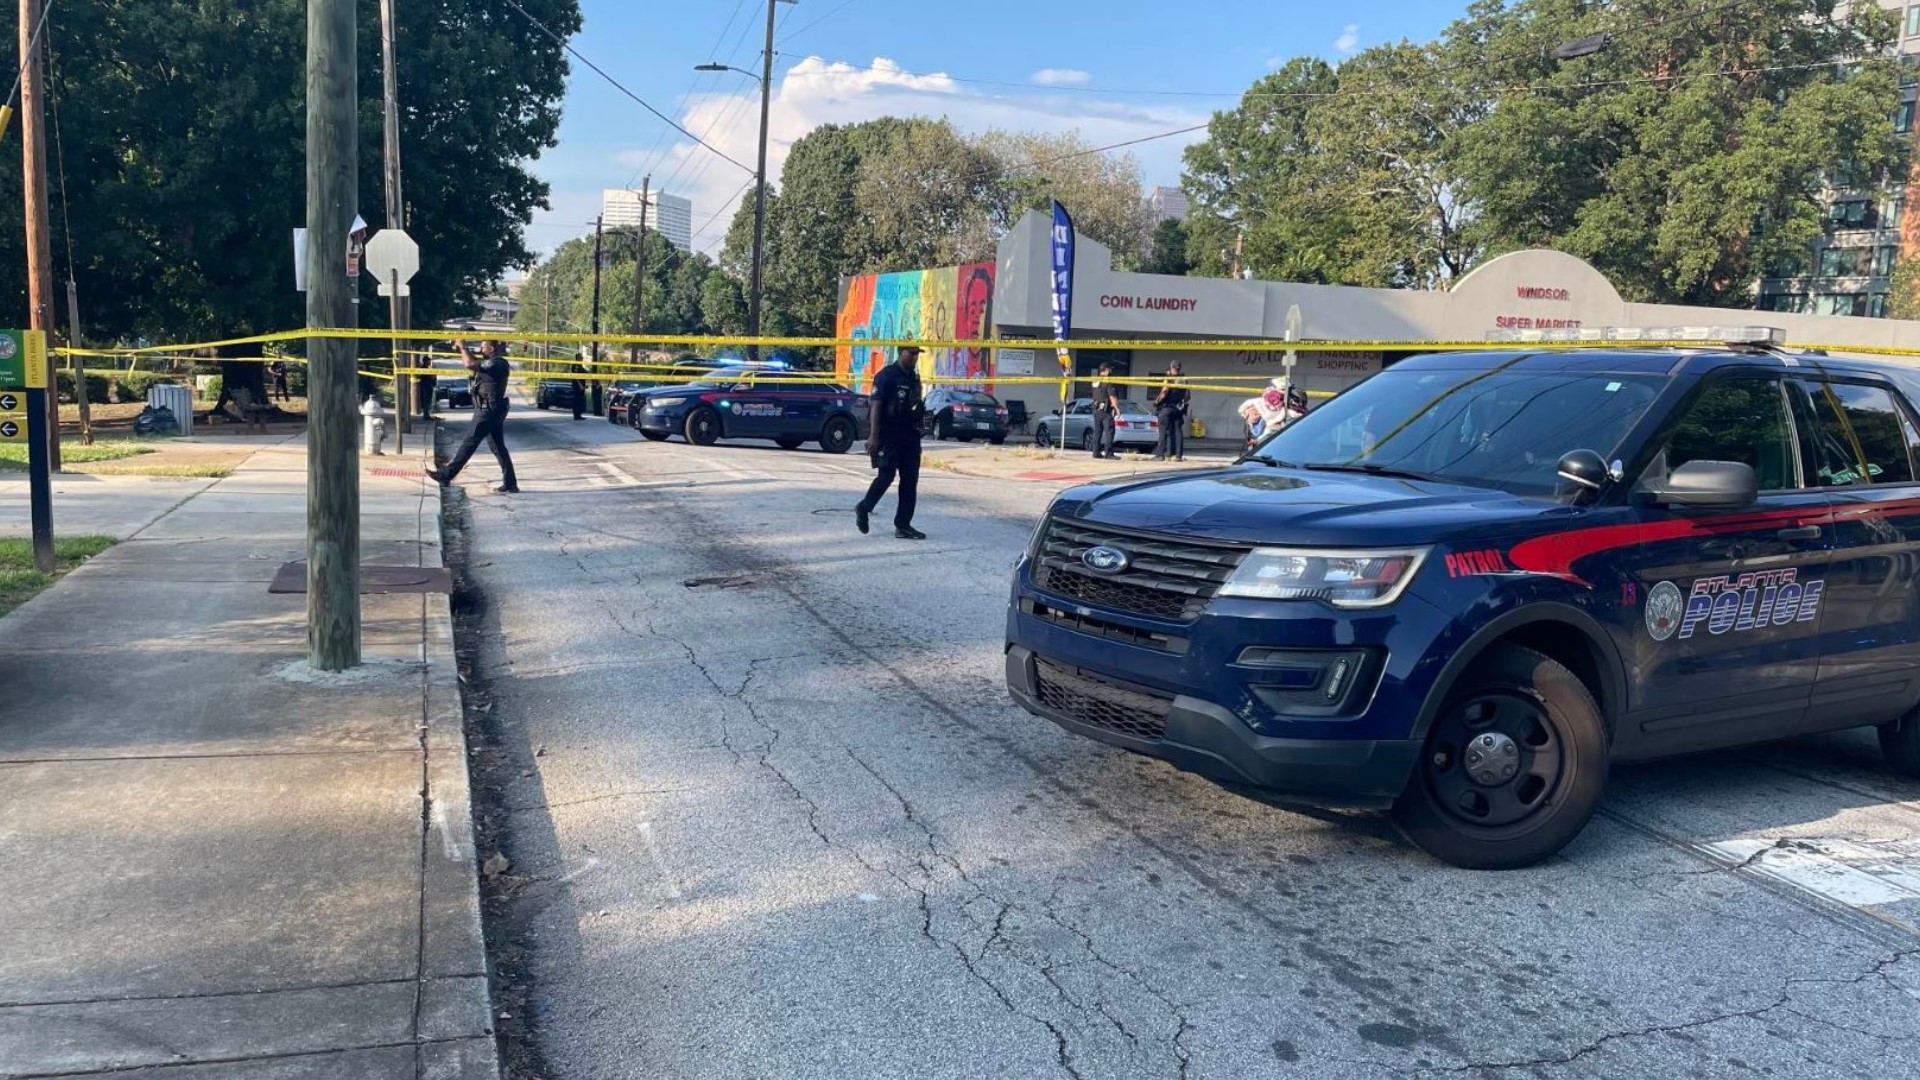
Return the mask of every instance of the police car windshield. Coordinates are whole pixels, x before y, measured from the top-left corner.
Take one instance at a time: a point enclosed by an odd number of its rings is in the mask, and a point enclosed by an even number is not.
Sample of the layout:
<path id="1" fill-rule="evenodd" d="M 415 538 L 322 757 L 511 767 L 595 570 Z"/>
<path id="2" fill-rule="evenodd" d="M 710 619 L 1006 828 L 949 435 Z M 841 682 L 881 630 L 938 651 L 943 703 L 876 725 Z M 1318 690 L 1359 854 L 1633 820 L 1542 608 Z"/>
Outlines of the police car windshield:
<path id="1" fill-rule="evenodd" d="M 1439 370 L 1425 364 L 1415 368 L 1387 371 L 1322 405 L 1265 442 L 1251 456 L 1269 463 L 1410 474 L 1441 481 L 1529 495 L 1550 495 L 1558 488 L 1556 462 L 1571 449 L 1592 449 L 1611 459 L 1625 436 L 1656 398 L 1666 378 L 1652 375 L 1498 368 Z"/>

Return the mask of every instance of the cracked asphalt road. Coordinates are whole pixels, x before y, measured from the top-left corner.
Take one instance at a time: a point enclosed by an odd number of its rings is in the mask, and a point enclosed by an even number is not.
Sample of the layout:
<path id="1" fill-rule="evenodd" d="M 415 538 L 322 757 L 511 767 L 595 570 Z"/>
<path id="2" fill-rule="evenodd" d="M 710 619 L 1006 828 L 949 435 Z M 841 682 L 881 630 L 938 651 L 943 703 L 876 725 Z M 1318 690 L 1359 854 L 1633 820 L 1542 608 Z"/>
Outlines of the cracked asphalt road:
<path id="1" fill-rule="evenodd" d="M 498 799 L 511 824 L 515 930 L 531 980 L 530 1039 L 546 1077 L 1159 1077 L 1620 1076 L 1920 1077 L 1920 894 L 1813 892 L 1765 869 L 1777 853 L 1830 851 L 1838 841 L 1878 853 L 1920 852 L 1920 785 L 1878 772 L 1870 740 L 1853 734 L 1617 771 L 1606 810 L 1562 856 L 1526 872 L 1459 871 L 1422 857 L 1373 814 L 1276 810 L 1150 761 L 1071 737 L 1011 706 L 1001 683 L 1002 621 L 1010 567 L 1051 492 L 1046 486 L 925 473 L 918 545 L 854 532 L 849 509 L 867 480 L 861 456 L 645 443 L 608 424 L 517 413 L 509 428 L 525 495 L 470 501 L 467 575 L 488 608 L 478 655 L 510 781 Z"/>

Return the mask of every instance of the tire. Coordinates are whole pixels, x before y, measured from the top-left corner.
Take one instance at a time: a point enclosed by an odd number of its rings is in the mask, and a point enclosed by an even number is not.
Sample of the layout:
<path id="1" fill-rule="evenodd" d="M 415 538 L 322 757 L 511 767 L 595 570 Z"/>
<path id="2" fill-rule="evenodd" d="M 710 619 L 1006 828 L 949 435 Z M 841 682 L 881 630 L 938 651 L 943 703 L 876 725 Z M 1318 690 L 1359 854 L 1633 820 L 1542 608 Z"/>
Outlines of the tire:
<path id="1" fill-rule="evenodd" d="M 721 421 L 717 412 L 709 407 L 701 406 L 688 415 L 684 423 L 684 433 L 688 442 L 696 445 L 707 446 L 715 444 L 720 437 Z"/>
<path id="2" fill-rule="evenodd" d="M 1036 446 L 1044 448 L 1051 446 L 1051 437 L 1048 429 L 1045 424 L 1041 424 L 1036 429 L 1034 435 L 1034 442 Z"/>
<path id="3" fill-rule="evenodd" d="M 857 433 L 853 421 L 845 416 L 835 416 L 829 418 L 824 425 L 819 444 L 825 452 L 842 455 L 850 450 L 856 438 Z"/>
<path id="4" fill-rule="evenodd" d="M 550 409 L 550 404 L 544 399 L 536 398 L 536 408 L 543 411 Z"/>
<path id="5" fill-rule="evenodd" d="M 1571 670 L 1538 651 L 1505 645 L 1484 655 L 1456 686 L 1438 715 L 1407 786 L 1392 810 L 1396 823 L 1412 843 L 1445 862 L 1468 869 L 1511 869 L 1531 865 L 1559 851 L 1583 829 L 1602 797 L 1608 774 L 1608 741 L 1604 716 L 1592 693 Z M 1468 767 L 1478 753 L 1494 772 L 1484 781 L 1473 778 Z"/>
<path id="6" fill-rule="evenodd" d="M 791 450 L 797 449 L 805 443 L 806 439 L 794 436 L 781 436 L 775 440 L 776 444 L 782 449 Z"/>
<path id="7" fill-rule="evenodd" d="M 1081 442 L 1081 450 L 1085 452 L 1092 452 L 1096 446 L 1094 433 L 1090 427 L 1083 435 Z"/>
<path id="8" fill-rule="evenodd" d="M 646 440 L 655 442 L 666 441 L 669 437 L 668 433 L 653 432 L 641 430 L 641 434 Z"/>
<path id="9" fill-rule="evenodd" d="M 952 437 L 951 414 L 942 413 L 935 421 L 935 437 L 937 441 L 943 441 Z"/>
<path id="10" fill-rule="evenodd" d="M 1007 436 L 1003 434 L 989 437 L 990 444 L 997 446 L 1005 444 L 1007 440 Z"/>
<path id="11" fill-rule="evenodd" d="M 1878 735 L 1882 752 L 1890 769 L 1905 776 L 1920 777 L 1920 706 L 1899 719 L 1879 726 Z"/>

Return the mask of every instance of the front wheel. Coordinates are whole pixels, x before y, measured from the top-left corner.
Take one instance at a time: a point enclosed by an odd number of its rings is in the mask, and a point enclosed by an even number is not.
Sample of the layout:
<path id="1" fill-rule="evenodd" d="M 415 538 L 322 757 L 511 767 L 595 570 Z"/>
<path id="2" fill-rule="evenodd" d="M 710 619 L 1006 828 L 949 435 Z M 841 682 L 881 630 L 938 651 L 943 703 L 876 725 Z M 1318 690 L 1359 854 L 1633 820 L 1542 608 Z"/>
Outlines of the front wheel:
<path id="1" fill-rule="evenodd" d="M 829 453 L 844 454 L 851 448 L 856 437 L 856 430 L 852 420 L 844 416 L 836 416 L 829 419 L 823 429 L 820 441 L 822 449 Z"/>
<path id="2" fill-rule="evenodd" d="M 1609 770 L 1604 716 L 1590 691 L 1571 670 L 1539 652 L 1519 647 L 1500 647 L 1480 660 L 1464 677 L 1440 712 L 1407 787 L 1393 807 L 1397 824 L 1412 843 L 1443 861 L 1471 869 L 1507 869 L 1528 866 L 1559 851 L 1582 830 L 1599 802 Z"/>
<path id="3" fill-rule="evenodd" d="M 670 436 L 666 433 L 641 430 L 641 434 L 646 440 L 655 442 L 666 441 Z"/>
<path id="4" fill-rule="evenodd" d="M 720 416 L 710 407 L 702 407 L 695 410 L 687 417 L 684 427 L 687 440 L 695 445 L 710 446 L 717 442 L 720 436 Z"/>
<path id="5" fill-rule="evenodd" d="M 990 443 L 995 446 L 1002 445 L 1006 442 L 1007 436 L 1003 434 L 990 437 Z"/>
<path id="6" fill-rule="evenodd" d="M 1916 708 L 1899 719 L 1878 727 L 1878 735 L 1884 758 L 1894 771 L 1907 776 L 1920 777 L 1920 708 Z"/>
<path id="7" fill-rule="evenodd" d="M 1044 448 L 1051 446 L 1051 437 L 1048 428 L 1045 424 L 1040 424 L 1036 430 L 1034 436 L 1034 442 L 1036 446 Z"/>
<path id="8" fill-rule="evenodd" d="M 547 410 L 550 408 L 550 404 L 543 399 L 536 399 L 536 408 L 540 410 Z"/>

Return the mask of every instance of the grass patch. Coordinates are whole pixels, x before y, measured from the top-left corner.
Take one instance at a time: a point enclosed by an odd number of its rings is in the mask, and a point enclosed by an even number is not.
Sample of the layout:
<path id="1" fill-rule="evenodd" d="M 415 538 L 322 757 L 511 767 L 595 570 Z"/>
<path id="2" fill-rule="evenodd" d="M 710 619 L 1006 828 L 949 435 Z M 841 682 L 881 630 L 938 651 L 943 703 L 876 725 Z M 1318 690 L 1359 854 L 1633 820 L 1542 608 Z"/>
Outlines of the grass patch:
<path id="1" fill-rule="evenodd" d="M 156 477 L 165 478 L 199 478 L 222 479 L 232 475 L 234 469 L 232 465 L 212 464 L 185 465 L 181 464 L 160 464 L 146 465 L 134 463 L 125 465 L 107 464 L 76 470 L 91 475 Z"/>
<path id="2" fill-rule="evenodd" d="M 1014 458 L 1038 460 L 1054 460 L 1060 456 L 1056 449 L 1033 446 L 1016 446 L 1011 448 L 1006 448 L 1001 451 Z"/>
<path id="3" fill-rule="evenodd" d="M 76 464 L 119 460 L 155 452 L 155 447 L 130 442 L 116 441 L 98 442 L 90 447 L 63 439 L 61 448 L 62 464 Z M 18 471 L 27 470 L 29 447 L 23 444 L 0 444 L 0 469 Z"/>
<path id="4" fill-rule="evenodd" d="M 53 583 L 56 578 L 116 543 L 112 538 L 101 536 L 58 537 L 55 542 L 56 572 L 52 575 L 41 573 L 35 567 L 30 539 L 0 539 L 0 617 L 5 615 Z"/>

